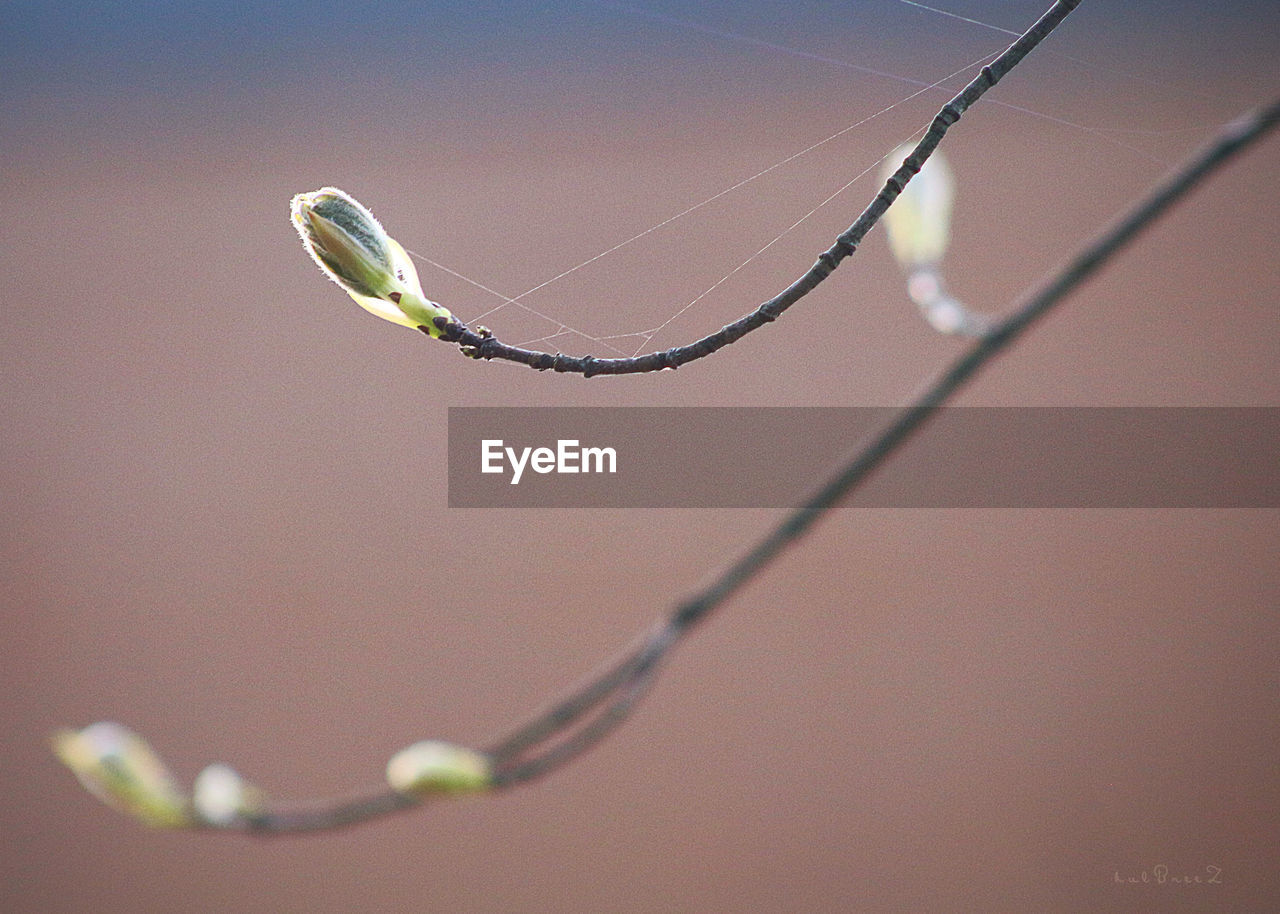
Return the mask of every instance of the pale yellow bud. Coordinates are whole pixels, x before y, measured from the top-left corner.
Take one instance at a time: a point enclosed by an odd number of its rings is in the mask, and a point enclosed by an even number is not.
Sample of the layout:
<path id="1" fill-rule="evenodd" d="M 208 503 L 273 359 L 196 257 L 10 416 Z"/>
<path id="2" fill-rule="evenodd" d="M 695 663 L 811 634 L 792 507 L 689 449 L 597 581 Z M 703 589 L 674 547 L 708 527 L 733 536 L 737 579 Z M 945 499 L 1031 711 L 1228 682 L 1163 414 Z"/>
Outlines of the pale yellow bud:
<path id="1" fill-rule="evenodd" d="M 142 738 L 127 728 L 111 722 L 98 722 L 78 731 L 63 730 L 53 736 L 53 748 L 60 760 L 70 768 L 84 787 L 104 802 L 153 826 L 180 827 L 192 825 L 188 798 L 182 794 L 166 766 Z"/>
<path id="2" fill-rule="evenodd" d="M 235 770 L 224 764 L 213 764 L 206 767 L 196 778 L 193 788 L 193 804 L 196 811 L 204 821 L 216 826 L 228 826 L 245 819 L 250 819 L 262 810 L 262 794 L 258 789 L 244 781 Z"/>
<path id="3" fill-rule="evenodd" d="M 484 791 L 491 785 L 492 773 L 489 757 L 481 753 L 442 741 L 422 741 L 408 747 L 395 754 L 388 763 L 386 775 L 388 784 L 399 793 L 418 796 L 464 794 Z"/>
<path id="4" fill-rule="evenodd" d="M 427 299 L 422 291 L 415 267 L 405 249 L 390 237 L 369 210 L 345 192 L 333 187 L 325 187 L 317 191 L 295 195 L 291 203 L 291 217 L 307 251 L 326 275 L 344 289 L 362 307 L 379 317 L 407 327 L 427 327 L 432 336 L 440 336 L 436 318 L 453 319 L 448 309 Z"/>
<path id="5" fill-rule="evenodd" d="M 951 212 L 954 193 L 954 183 L 950 168 L 940 152 L 935 151 L 922 168 L 911 180 L 882 218 L 893 255 L 903 269 L 909 272 L 934 267 L 941 261 L 949 245 Z M 913 146 L 905 145 L 892 152 L 885 163 L 882 180 L 888 180 L 913 150 Z"/>

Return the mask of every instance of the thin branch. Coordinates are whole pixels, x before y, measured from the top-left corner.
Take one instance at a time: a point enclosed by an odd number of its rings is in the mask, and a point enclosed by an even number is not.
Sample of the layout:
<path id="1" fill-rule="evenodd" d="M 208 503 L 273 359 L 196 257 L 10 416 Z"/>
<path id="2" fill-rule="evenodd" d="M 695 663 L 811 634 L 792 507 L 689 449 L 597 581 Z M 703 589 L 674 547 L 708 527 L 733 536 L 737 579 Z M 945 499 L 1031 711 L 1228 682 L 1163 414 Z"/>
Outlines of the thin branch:
<path id="1" fill-rule="evenodd" d="M 498 770 L 512 766 L 523 754 L 570 728 L 607 699 L 634 679 L 650 670 L 670 646 L 672 634 L 666 622 L 644 639 L 640 647 L 627 654 L 591 679 L 587 684 L 490 748 L 486 752 Z"/>
<path id="2" fill-rule="evenodd" d="M 701 592 L 680 603 L 667 621 L 666 651 L 674 647 L 685 633 L 761 572 L 786 546 L 802 537 L 815 522 L 847 496 L 929 419 L 931 415 L 989 362 L 1177 201 L 1217 168 L 1280 123 L 1280 98 L 1265 109 L 1231 123 L 1212 145 L 1196 155 L 1114 225 L 1102 233 L 1044 286 L 1026 295 L 1008 317 L 998 322 L 988 335 L 955 360 L 912 404 L 904 408 L 886 428 L 859 450 L 841 470 Z M 556 766 L 542 766 L 532 773 L 546 774 Z"/>
<path id="3" fill-rule="evenodd" d="M 464 353 L 476 359 L 499 359 L 523 364 L 535 369 L 592 376 L 639 373 L 676 368 L 717 351 L 774 320 L 827 278 L 845 258 L 849 257 L 936 148 L 950 127 L 980 98 L 1057 27 L 1081 0 L 1056 0 L 1043 16 L 939 111 L 922 140 L 857 219 L 827 250 L 820 254 L 812 267 L 792 284 L 748 314 L 695 342 L 636 357 L 616 358 L 575 357 L 521 348 L 500 342 L 487 328 L 470 329 L 465 323 L 437 318 L 435 327 L 419 329 L 458 344 Z"/>
<path id="4" fill-rule="evenodd" d="M 382 787 L 363 795 L 298 805 L 288 809 L 275 809 L 261 813 L 230 826 L 201 825 L 202 828 L 237 829 L 265 836 L 281 834 L 329 831 L 420 806 L 423 801 Z"/>
<path id="5" fill-rule="evenodd" d="M 575 732 L 542 753 L 531 758 L 495 765 L 493 784 L 497 787 L 505 787 L 537 778 L 565 765 L 594 746 L 625 721 L 654 680 L 660 663 L 679 636 L 679 631 L 668 624 L 661 629 L 629 676 L 614 691 L 615 698 L 597 715 Z"/>
<path id="6" fill-rule="evenodd" d="M 969 380 L 1169 208 L 1213 172 L 1280 123 L 1280 97 L 1263 110 L 1246 115 L 1227 127 L 1211 145 L 1188 161 L 1116 223 L 1099 235 L 1054 277 L 1022 298 L 1008 316 L 997 323 L 990 334 L 963 353 L 910 405 L 810 497 L 702 591 L 683 601 L 643 643 L 589 682 L 488 750 L 495 764 L 494 790 L 506 788 L 552 773 L 601 741 L 629 716 L 654 679 L 661 663 L 685 635 L 747 583 L 850 493 L 893 453 Z M 299 811 L 269 812 L 258 817 L 248 826 L 260 833 L 296 832 L 344 826 L 418 803 L 386 790 L 380 794 Z M 543 743 L 568 733 L 561 742 L 531 757 L 523 757 Z M 581 722 L 604 703 L 596 716 Z"/>

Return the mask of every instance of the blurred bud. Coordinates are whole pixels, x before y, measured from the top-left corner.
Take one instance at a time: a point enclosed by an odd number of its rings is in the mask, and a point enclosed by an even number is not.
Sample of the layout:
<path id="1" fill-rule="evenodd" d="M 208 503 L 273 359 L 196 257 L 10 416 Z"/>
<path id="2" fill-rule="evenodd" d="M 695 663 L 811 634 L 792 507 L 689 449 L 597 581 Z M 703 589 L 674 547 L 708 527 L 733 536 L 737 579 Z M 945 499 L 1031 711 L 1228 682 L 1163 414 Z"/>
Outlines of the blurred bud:
<path id="1" fill-rule="evenodd" d="M 459 794 L 485 791 L 490 786 L 492 773 L 488 757 L 481 753 L 442 741 L 421 741 L 395 754 L 388 763 L 386 775 L 389 785 L 399 793 L 410 795 Z"/>
<path id="2" fill-rule="evenodd" d="M 196 778 L 193 789 L 193 803 L 196 811 L 203 820 L 215 826 L 229 826 L 239 821 L 253 818 L 262 811 L 262 794 L 258 789 L 244 782 L 235 770 L 224 764 L 213 764 L 206 767 Z"/>
<path id="3" fill-rule="evenodd" d="M 971 310 L 965 305 L 948 294 L 944 287 L 940 277 L 933 268 L 926 267 L 909 274 L 907 287 L 908 293 L 928 322 L 938 331 L 946 334 L 979 337 L 989 334 L 996 324 L 989 316 Z"/>
<path id="4" fill-rule="evenodd" d="M 127 728 L 111 722 L 98 722 L 78 731 L 63 730 L 53 736 L 53 749 L 60 760 L 70 768 L 84 787 L 104 802 L 153 826 L 180 827 L 192 825 L 188 799 L 180 791 L 165 765 L 142 738 Z"/>
<path id="5" fill-rule="evenodd" d="M 941 260 L 949 244 L 950 222 L 954 185 L 951 170 L 939 151 L 935 151 L 922 168 L 911 180 L 882 218 L 893 255 L 903 269 L 911 272 L 936 266 Z M 886 162 L 881 180 L 888 180 L 915 147 L 905 144 L 891 153 Z"/>
<path id="6" fill-rule="evenodd" d="M 448 309 L 424 297 L 413 262 L 405 250 L 389 236 L 371 212 L 349 195 L 335 187 L 325 187 L 317 191 L 295 195 L 291 203 L 292 220 L 307 250 L 324 273 L 343 288 L 357 303 L 370 312 L 389 321 L 413 328 L 426 326 L 433 337 L 441 335 L 434 322 L 436 318 L 453 319 Z"/>

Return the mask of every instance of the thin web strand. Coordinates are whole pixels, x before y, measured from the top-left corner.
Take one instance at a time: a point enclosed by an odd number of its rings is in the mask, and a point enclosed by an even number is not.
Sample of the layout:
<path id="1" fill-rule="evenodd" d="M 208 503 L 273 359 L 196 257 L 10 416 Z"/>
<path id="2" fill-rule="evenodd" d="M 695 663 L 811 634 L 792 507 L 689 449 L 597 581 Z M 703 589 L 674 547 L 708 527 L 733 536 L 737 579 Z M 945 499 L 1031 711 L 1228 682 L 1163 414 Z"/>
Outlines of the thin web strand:
<path id="1" fill-rule="evenodd" d="M 650 10 L 604 0 L 594 0 L 595 5 L 722 38 L 756 46 L 799 58 L 830 64 L 874 76 L 917 86 L 925 86 L 927 82 L 885 71 L 866 67 L 823 55 L 698 23 Z"/>
<path id="2" fill-rule="evenodd" d="M 575 334 L 587 340 L 605 345 L 620 356 L 626 355 L 625 351 L 609 345 L 598 338 L 569 326 L 563 322 L 528 305 L 504 294 L 476 280 L 446 266 L 413 250 L 407 250 L 410 254 L 419 260 L 503 300 L 503 304 L 491 309 L 472 319 L 473 322 L 498 311 L 507 304 L 514 304 L 532 314 L 547 321 L 559 329 L 553 333 L 538 340 L 549 339 L 565 334 Z"/>
<path id="3" fill-rule="evenodd" d="M 1073 11 L 1082 0 L 1055 0 L 1052 6 L 1017 40 L 996 57 L 935 115 L 922 140 L 857 218 L 814 262 L 808 270 L 767 301 L 716 331 L 688 343 L 636 357 L 602 359 L 591 355 L 577 356 L 518 348 L 502 341 L 485 328 L 475 330 L 454 319 L 439 317 L 422 331 L 458 345 L 463 354 L 482 361 L 500 360 L 521 364 L 536 371 L 581 374 L 584 378 L 670 370 L 710 355 L 774 321 L 832 274 L 842 261 L 856 252 L 863 239 L 938 145 L 953 124 L 1008 73 Z"/>
<path id="4" fill-rule="evenodd" d="M 1022 33 L 1008 29 L 948 11 L 929 6 L 912 0 L 897 0 L 902 4 L 931 12 L 939 15 L 982 27 L 1004 34 L 1017 37 Z"/>
<path id="5" fill-rule="evenodd" d="M 559 331 L 525 340 L 519 342 L 513 345 L 525 348 L 537 345 L 546 345 L 566 336 L 573 335 L 582 336 L 589 342 L 604 346 L 619 354 L 626 355 L 627 352 L 612 345 L 611 341 L 625 340 L 635 337 L 643 338 L 639 348 L 643 349 L 648 343 L 644 333 L 624 333 L 595 337 L 589 337 L 578 331 Z"/>
<path id="6" fill-rule="evenodd" d="M 659 325 L 651 329 L 629 333 L 613 335 L 605 339 L 636 336 L 644 337 L 644 343 L 631 355 L 636 356 L 652 339 L 709 294 L 753 261 L 846 190 L 881 164 L 888 157 L 886 153 L 782 231 L 766 244 L 719 279 Z M 932 84 L 923 86 L 920 90 L 905 99 L 867 117 L 852 127 L 857 127 L 928 90 L 932 89 L 975 67 L 983 65 L 999 54 L 994 53 L 974 61 Z M 925 128 L 921 128 L 915 135 L 921 134 Z"/>
<path id="7" fill-rule="evenodd" d="M 527 296 L 698 210 L 790 162 L 826 144 L 930 90 L 938 89 L 950 79 L 995 56 L 998 52 L 986 56 L 933 83 L 929 83 L 853 64 L 848 62 L 654 12 L 602 1 L 599 5 L 707 33 L 717 37 L 749 43 L 779 52 L 896 80 L 920 87 L 917 91 L 875 113 L 748 177 L 696 204 L 514 296 L 508 296 L 415 252 L 411 252 L 421 260 L 501 299 L 501 303 L 471 318 L 473 322 L 481 320 L 513 304 L 558 328 L 552 333 L 517 344 L 524 346 L 547 341 L 568 334 L 605 346 L 620 356 L 624 351 L 610 344 L 610 340 L 641 337 L 645 340 L 632 354 L 638 353 L 654 336 L 773 243 L 737 267 L 653 330 L 594 335 L 570 326 L 521 300 Z M 1106 128 L 1091 127 L 1018 105 L 992 100 L 994 104 L 1028 115 L 1083 131 L 1154 162 L 1167 164 L 1161 157 L 1107 135 Z M 1020 33 L 907 0 L 897 0 L 902 3 L 944 16 L 958 19 L 1002 33 L 1016 35 Z M 1117 131 L 1144 135 L 1142 131 Z M 778 238 L 794 229 L 794 225 L 784 231 Z"/>
<path id="8" fill-rule="evenodd" d="M 869 121 L 914 98 L 927 90 L 922 88 L 906 98 L 858 121 L 799 151 L 791 154 L 773 164 L 689 207 L 553 276 L 475 318 L 478 321 L 508 304 L 520 304 L 519 300 L 641 239 L 739 189 L 787 164 L 865 124 Z"/>
<path id="9" fill-rule="evenodd" d="M 780 160 L 744 179 L 683 210 L 513 297 L 509 298 L 476 282 L 469 280 L 452 270 L 448 272 L 504 299 L 503 303 L 483 312 L 471 320 L 478 321 L 500 310 L 508 304 L 516 304 L 560 327 L 564 324 L 525 305 L 519 300 L 643 238 L 852 131 L 929 91 L 938 88 L 948 81 L 998 56 L 999 51 L 980 57 L 931 84 L 923 84 L 913 93 Z M 648 334 L 650 337 L 688 309 L 687 305 L 658 327 L 649 331 L 636 331 L 597 337 L 581 334 L 585 338 L 601 342 L 605 340 Z M 793 225 L 775 238 L 775 242 L 792 229 Z M 424 262 L 435 264 L 424 257 Z"/>
<path id="10" fill-rule="evenodd" d="M 660 325 L 652 330 L 643 332 L 646 340 L 642 347 L 647 344 L 663 330 L 709 294 L 765 252 L 792 231 L 810 218 L 822 208 L 839 196 L 881 164 L 889 156 L 886 154 L 847 182 L 794 222 L 766 244 L 719 279 Z M 632 355 L 637 356 L 641 353 L 639 348 Z"/>
<path id="11" fill-rule="evenodd" d="M 1048 49 L 1043 52 L 1046 56 L 1055 56 L 1072 62 L 1096 72 L 1121 76 L 1155 88 L 1170 89 L 1169 85 L 1131 72 L 1100 64 L 1065 53 Z M 1021 33 L 997 25 L 911 0 L 896 0 L 901 4 L 984 28 L 999 33 L 1016 36 Z M 1222 96 L 1195 89 L 1190 90 L 1179 87 L 1178 92 L 1183 93 L 1190 92 L 1206 99 L 1217 99 L 1221 100 Z M 1221 129 L 1228 125 L 1230 121 L 1222 121 L 1207 129 Z M 1133 132 L 1125 130 L 1116 129 L 1116 132 Z M 1109 131 L 1114 128 L 1096 128 Z"/>
<path id="12" fill-rule="evenodd" d="M 503 302 L 473 317 L 471 321 L 479 321 L 513 304 L 559 328 L 556 333 L 526 341 L 522 346 L 551 339 L 568 331 L 586 340 L 608 346 L 608 340 L 645 335 L 649 330 L 603 335 L 594 335 L 575 329 L 523 302 L 523 298 L 698 210 L 790 162 L 928 91 L 941 88 L 948 80 L 999 54 L 992 53 L 932 83 L 860 66 L 849 62 L 654 12 L 602 1 L 599 5 L 707 33 L 717 37 L 748 43 L 783 53 L 903 82 L 921 88 L 897 102 L 768 167 L 696 204 L 512 297 L 507 296 L 424 257 L 424 261 L 501 298 Z M 1082 131 L 1153 162 L 1167 164 L 1165 159 L 1109 135 L 1110 128 L 1094 127 L 1000 100 L 992 100 L 993 104 L 1030 116 Z M 1021 33 L 906 0 L 897 0 L 902 3 L 944 16 L 958 19 L 1002 33 L 1016 35 Z M 1158 135 L 1180 131 L 1144 131 L 1116 130 L 1127 134 Z M 687 306 L 658 328 L 664 327 L 686 310 Z M 1066 55 L 1059 55 L 1086 66 L 1091 64 Z M 609 346 L 620 355 L 623 351 Z"/>
<path id="13" fill-rule="evenodd" d="M 781 53 L 919 86 L 927 85 L 922 81 L 860 66 L 847 61 L 760 39 L 748 35 L 708 26 L 692 21 L 612 3 L 601 3 L 601 5 L 664 22 L 679 27 L 704 33 L 727 40 L 749 44 Z M 993 99 L 991 104 L 1088 133 L 1104 141 L 1162 165 L 1169 165 L 1166 160 L 1108 135 L 1107 128 L 1092 127 L 1029 108 Z M 982 26 L 1017 37 L 1019 32 L 1008 30 L 915 3 L 909 5 Z M 1105 69 L 1060 53 L 1056 55 L 1092 69 Z M 946 80 L 932 83 L 928 88 L 937 88 Z"/>
<path id="14" fill-rule="evenodd" d="M 781 53 L 895 80 L 920 87 L 918 91 L 745 179 L 548 279 L 515 296 L 508 296 L 416 252 L 410 252 L 420 260 L 499 298 L 501 303 L 473 317 L 471 321 L 479 321 L 513 304 L 554 326 L 556 331 L 517 344 L 524 346 L 550 341 L 565 335 L 573 335 L 608 348 L 622 356 L 625 351 L 612 345 L 609 341 L 639 337 L 644 341 L 632 354 L 638 353 L 663 329 L 796 226 L 790 226 L 771 243 L 731 271 L 657 327 L 650 330 L 594 335 L 570 326 L 526 303 L 521 299 L 668 225 L 883 114 L 927 91 L 939 88 L 948 80 L 995 55 L 989 55 L 931 84 L 896 74 L 860 66 L 849 62 L 620 3 L 598 2 L 597 5 L 706 33 L 717 37 L 751 44 Z M 1220 124 L 1163 131 L 1137 130 L 1089 126 L 1025 107 L 993 99 L 991 103 L 1031 116 L 1083 131 L 1153 162 L 1168 164 L 1164 159 L 1107 134 L 1116 133 L 1144 136 L 1159 136 L 1218 129 Z M 1017 36 L 1019 32 L 910 0 L 896 0 L 901 4 L 985 28 L 998 33 Z M 1084 66 L 1097 67 L 1089 62 L 1064 54 L 1055 54 Z"/>

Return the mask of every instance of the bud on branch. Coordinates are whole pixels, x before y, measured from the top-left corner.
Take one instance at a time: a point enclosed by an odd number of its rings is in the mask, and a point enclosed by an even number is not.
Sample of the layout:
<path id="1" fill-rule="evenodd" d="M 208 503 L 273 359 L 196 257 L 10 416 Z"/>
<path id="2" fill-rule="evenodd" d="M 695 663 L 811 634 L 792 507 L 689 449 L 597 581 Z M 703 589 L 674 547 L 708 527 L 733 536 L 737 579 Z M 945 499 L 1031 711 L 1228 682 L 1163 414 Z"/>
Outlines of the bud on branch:
<path id="1" fill-rule="evenodd" d="M 291 204 L 292 220 L 308 252 L 326 275 L 344 289 L 361 307 L 381 318 L 411 328 L 423 328 L 432 336 L 441 336 L 436 318 L 453 321 L 452 314 L 444 307 L 427 299 L 422 291 L 415 267 L 405 249 L 389 236 L 371 212 L 348 194 L 334 187 L 324 187 L 317 191 L 295 195 Z"/>

